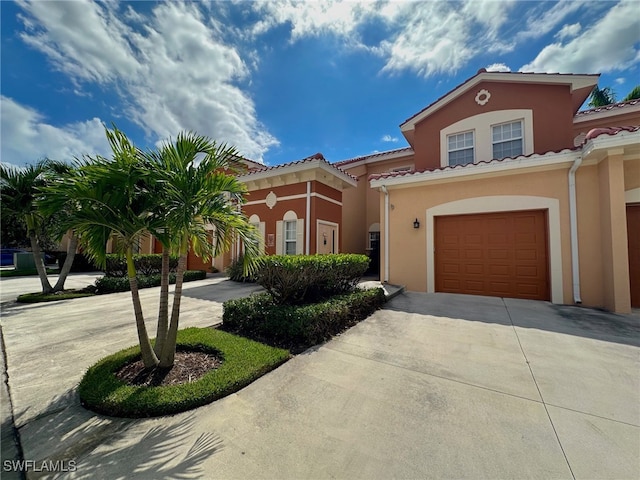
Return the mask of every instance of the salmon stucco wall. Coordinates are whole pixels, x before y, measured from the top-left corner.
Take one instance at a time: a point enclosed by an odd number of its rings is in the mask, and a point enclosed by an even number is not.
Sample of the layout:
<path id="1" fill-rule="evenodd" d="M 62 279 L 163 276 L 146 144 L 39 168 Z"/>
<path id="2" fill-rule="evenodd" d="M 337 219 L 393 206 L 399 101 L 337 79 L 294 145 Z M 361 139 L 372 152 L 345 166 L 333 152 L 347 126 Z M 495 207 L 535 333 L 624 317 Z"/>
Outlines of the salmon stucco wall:
<path id="1" fill-rule="evenodd" d="M 440 131 L 461 120 L 487 112 L 516 109 L 529 109 L 533 111 L 533 140 L 535 153 L 543 153 L 573 147 L 573 118 L 574 114 L 571 94 L 567 85 L 542 85 L 512 84 L 493 82 L 481 82 L 474 88 L 466 92 L 416 125 L 413 140 L 416 170 L 440 168 L 441 163 L 440 140 Z M 491 97 L 485 105 L 479 105 L 475 100 L 476 94 L 483 89 L 490 91 Z M 487 161 L 491 158 L 477 158 L 476 161 Z M 476 141 L 490 141 L 490 139 L 476 139 Z"/>

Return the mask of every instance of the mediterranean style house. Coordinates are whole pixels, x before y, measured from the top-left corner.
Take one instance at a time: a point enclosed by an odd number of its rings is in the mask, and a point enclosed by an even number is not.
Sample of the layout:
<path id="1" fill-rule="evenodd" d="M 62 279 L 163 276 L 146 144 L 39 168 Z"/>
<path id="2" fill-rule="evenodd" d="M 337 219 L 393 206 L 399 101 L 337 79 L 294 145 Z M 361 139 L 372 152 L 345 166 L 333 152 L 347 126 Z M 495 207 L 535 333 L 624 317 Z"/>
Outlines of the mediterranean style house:
<path id="1" fill-rule="evenodd" d="M 640 101 L 636 100 L 584 111 L 578 111 L 597 84 L 599 75 L 516 73 L 498 73 L 482 70 L 399 125 L 410 147 L 329 163 L 320 153 L 290 164 L 268 167 L 247 160 L 248 172 L 240 177 L 250 192 L 243 210 L 261 234 L 266 254 L 367 253 L 379 264 L 381 281 L 404 285 L 411 291 L 456 293 L 543 300 L 559 304 L 582 304 L 625 314 L 640 305 Z M 213 259 L 215 268 L 224 269 L 238 251 Z M 196 257 L 190 259 L 189 268 L 201 268 Z"/>

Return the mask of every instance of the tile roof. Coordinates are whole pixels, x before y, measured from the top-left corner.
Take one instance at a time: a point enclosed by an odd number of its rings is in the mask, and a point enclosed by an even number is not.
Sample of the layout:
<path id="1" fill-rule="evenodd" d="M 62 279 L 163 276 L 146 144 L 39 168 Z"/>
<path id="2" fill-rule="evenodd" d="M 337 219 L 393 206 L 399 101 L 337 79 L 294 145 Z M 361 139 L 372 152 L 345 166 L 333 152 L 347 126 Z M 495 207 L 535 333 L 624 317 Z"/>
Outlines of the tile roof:
<path id="1" fill-rule="evenodd" d="M 502 159 L 495 159 L 462 165 L 448 166 L 432 169 L 426 169 L 414 171 L 402 172 L 388 172 L 370 175 L 368 180 L 372 180 L 388 178 L 408 177 L 425 173 L 465 169 L 472 169 L 478 165 L 499 164 L 497 163 L 509 162 L 526 158 L 539 158 L 551 154 L 558 154 L 581 150 L 583 144 L 587 141 L 603 135 L 614 136 L 622 132 L 635 132 L 640 131 L 640 126 L 629 126 L 627 127 L 618 127 L 596 128 L 589 131 L 581 145 L 576 147 L 546 152 L 541 154 L 536 153 L 514 157 L 506 157 Z"/>
<path id="2" fill-rule="evenodd" d="M 378 152 L 373 154 L 356 157 L 336 162 L 332 164 L 339 167 L 360 161 L 382 156 L 388 155 L 396 153 L 405 152 L 408 154 L 413 153 L 412 147 L 405 147 L 397 149 L 382 152 Z"/>
<path id="3" fill-rule="evenodd" d="M 543 157 L 549 154 L 569 153 L 570 152 L 579 150 L 581 147 L 575 147 L 554 151 L 548 151 L 542 154 L 535 153 L 526 155 L 522 155 L 515 157 L 507 157 L 500 159 L 495 159 L 462 165 L 448 166 L 431 169 L 415 170 L 417 171 L 388 172 L 377 174 L 373 174 L 369 176 L 368 180 L 387 178 L 408 177 L 425 173 L 445 171 L 468 169 L 470 170 L 479 165 L 495 164 L 528 158 L 532 158 Z"/>
<path id="4" fill-rule="evenodd" d="M 616 135 L 621 132 L 635 132 L 640 130 L 640 126 L 627 126 L 623 127 L 607 127 L 595 128 L 591 130 L 587 133 L 585 137 L 584 142 L 593 139 L 602 135 L 607 135 L 612 136 Z"/>
<path id="5" fill-rule="evenodd" d="M 297 165 L 301 165 L 315 161 L 320 161 L 341 174 L 346 176 L 357 182 L 357 178 L 344 171 L 334 164 L 328 162 L 320 152 L 300 160 L 282 164 L 273 166 L 266 166 L 251 168 L 248 173 L 241 176 L 244 177 L 248 177 L 254 174 L 273 171 L 277 173 L 278 170 Z"/>
<path id="6" fill-rule="evenodd" d="M 603 106 L 577 112 L 575 117 L 582 117 L 597 113 L 608 111 L 618 110 L 623 109 L 630 106 L 636 105 L 640 105 L 640 99 L 635 99 L 628 101 L 615 103 Z"/>

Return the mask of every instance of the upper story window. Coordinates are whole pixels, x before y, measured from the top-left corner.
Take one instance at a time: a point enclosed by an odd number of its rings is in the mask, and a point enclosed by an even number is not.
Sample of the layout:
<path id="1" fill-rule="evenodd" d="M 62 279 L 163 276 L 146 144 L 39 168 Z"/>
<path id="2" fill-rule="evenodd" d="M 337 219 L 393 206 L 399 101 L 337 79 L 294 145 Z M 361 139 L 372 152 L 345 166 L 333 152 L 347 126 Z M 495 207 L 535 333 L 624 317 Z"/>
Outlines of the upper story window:
<path id="1" fill-rule="evenodd" d="M 448 163 L 450 166 L 463 165 L 474 162 L 474 135 L 472 130 L 468 132 L 460 133 L 447 136 L 448 146 Z"/>
<path id="2" fill-rule="evenodd" d="M 523 154 L 523 136 L 522 121 L 518 121 L 499 125 L 492 126 L 493 158 L 500 159 L 507 157 L 515 157 Z"/>
<path id="3" fill-rule="evenodd" d="M 297 220 L 290 220 L 284 222 L 284 253 L 287 255 L 295 255 L 297 250 L 296 239 L 297 241 Z"/>
<path id="4" fill-rule="evenodd" d="M 470 163 L 487 162 L 493 159 L 501 159 L 507 157 L 515 157 L 534 153 L 534 124 L 533 111 L 529 109 L 510 109 L 491 111 L 464 118 L 441 129 L 440 134 L 440 167 Z"/>

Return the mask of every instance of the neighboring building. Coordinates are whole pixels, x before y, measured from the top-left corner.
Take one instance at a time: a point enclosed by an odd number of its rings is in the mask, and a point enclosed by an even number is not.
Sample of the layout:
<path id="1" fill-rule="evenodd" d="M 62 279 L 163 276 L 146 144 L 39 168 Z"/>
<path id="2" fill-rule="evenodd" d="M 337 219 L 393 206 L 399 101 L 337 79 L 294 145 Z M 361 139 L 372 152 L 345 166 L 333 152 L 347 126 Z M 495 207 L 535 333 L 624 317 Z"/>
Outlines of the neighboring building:
<path id="1" fill-rule="evenodd" d="M 246 160 L 248 172 L 239 177 L 250 193 L 242 210 L 261 233 L 265 254 L 368 253 L 380 267 L 380 280 L 405 285 L 409 291 L 446 292 L 544 300 L 560 304 L 580 303 L 623 313 L 640 306 L 640 102 L 636 100 L 577 112 L 598 82 L 598 75 L 500 73 L 483 70 L 399 125 L 410 146 L 329 164 L 320 153 L 290 164 L 269 167 Z M 188 268 L 226 268 L 239 253 L 238 248 L 205 264 L 196 256 L 189 256 Z M 143 250 L 159 251 L 151 238 Z"/>

